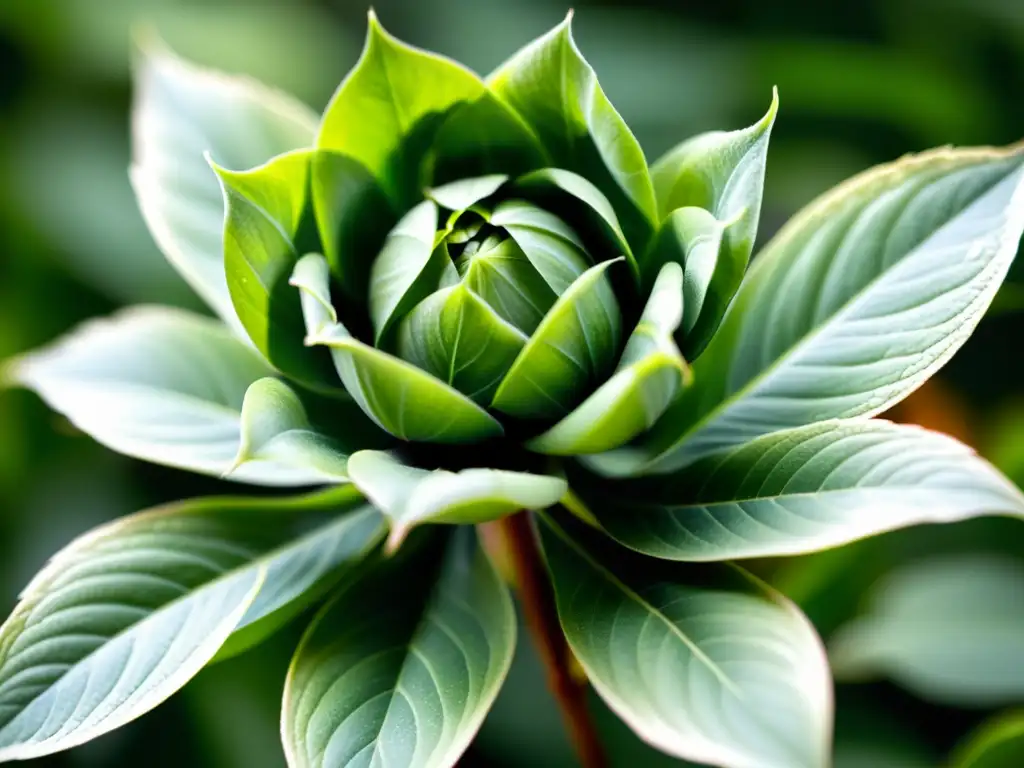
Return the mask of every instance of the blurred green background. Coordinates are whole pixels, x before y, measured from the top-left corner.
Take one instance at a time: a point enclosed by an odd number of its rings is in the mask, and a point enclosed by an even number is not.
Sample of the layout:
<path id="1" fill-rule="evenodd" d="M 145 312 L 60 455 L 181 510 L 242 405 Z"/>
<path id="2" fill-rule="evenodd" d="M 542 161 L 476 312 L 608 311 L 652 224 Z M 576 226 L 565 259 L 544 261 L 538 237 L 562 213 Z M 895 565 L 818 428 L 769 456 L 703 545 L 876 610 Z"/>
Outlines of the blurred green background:
<path id="1" fill-rule="evenodd" d="M 939 144 L 1002 144 L 1024 137 L 1024 3 L 1020 0 L 873 0 L 836 4 L 799 0 L 583 0 L 576 2 L 576 37 L 610 97 L 637 134 L 651 161 L 682 138 L 707 129 L 743 127 L 762 115 L 777 84 L 783 105 L 772 137 L 762 230 L 766 237 L 799 207 L 836 182 L 875 163 Z M 245 72 L 295 93 L 319 110 L 359 53 L 367 8 L 352 0 L 192 0 L 3 0 L 0 4 L 0 359 L 51 339 L 83 319 L 126 303 L 157 302 L 199 308 L 197 301 L 162 259 L 142 224 L 128 184 L 131 29 L 151 24 L 180 54 L 223 69 Z M 837 672 L 846 680 L 837 687 L 837 768 L 883 768 L 950 765 L 978 765 L 963 742 L 979 726 L 1024 704 L 1024 526 L 1019 521 L 985 520 L 904 531 L 835 551 L 789 561 L 756 563 L 756 568 L 802 605 L 833 649 Z M 0 392 L 0 613 L 6 614 L 21 587 L 53 551 L 100 522 L 170 498 L 228 491 L 227 485 L 117 457 L 79 435 L 26 392 Z M 167 705 L 120 732 L 32 766 L 171 766 L 273 768 L 282 765 L 276 716 L 285 667 L 297 637 L 294 629 L 242 658 L 208 669 Z M 1024 394 L 1017 365 L 1024 322 L 1024 262 L 970 343 L 936 380 L 891 415 L 953 433 L 976 447 L 1020 483 L 1024 482 Z M 523 43 L 561 21 L 567 5 L 539 0 L 381 0 L 375 4 L 384 25 L 401 38 L 452 56 L 485 73 Z M 534 655 L 523 641 L 511 680 L 464 766 L 571 766 L 573 762 Z M 616 766 L 683 765 L 647 750 L 595 702 Z M 1024 766 L 1024 746 L 1011 754 L 1006 766 Z"/>

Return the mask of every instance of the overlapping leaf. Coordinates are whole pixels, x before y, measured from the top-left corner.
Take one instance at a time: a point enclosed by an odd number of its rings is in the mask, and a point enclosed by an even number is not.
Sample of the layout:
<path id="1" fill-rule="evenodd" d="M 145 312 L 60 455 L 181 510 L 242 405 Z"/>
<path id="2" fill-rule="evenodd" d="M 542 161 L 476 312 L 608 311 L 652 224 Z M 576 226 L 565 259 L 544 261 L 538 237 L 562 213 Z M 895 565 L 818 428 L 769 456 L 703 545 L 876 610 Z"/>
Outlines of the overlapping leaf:
<path id="1" fill-rule="evenodd" d="M 1024 498 L 1006 479 L 966 447 L 951 438 L 916 427 L 869 421 L 861 422 L 827 422 L 769 435 L 696 463 L 670 475 L 602 483 L 583 493 L 595 517 L 612 536 L 633 549 L 659 558 L 705 561 L 802 553 L 839 545 L 892 529 L 929 522 L 951 522 L 990 513 L 1024 516 Z"/>
<path id="2" fill-rule="evenodd" d="M 475 734 L 494 699 L 510 665 L 515 639 L 515 618 L 508 591 L 476 542 L 473 530 L 464 527 L 453 534 L 410 543 L 394 558 L 379 562 L 360 577 L 346 583 L 310 627 L 293 660 L 285 689 L 282 733 L 290 768 L 340 768 L 357 765 L 399 765 L 409 768 L 449 768 L 455 764 Z"/>
<path id="3" fill-rule="evenodd" d="M 542 541 L 555 589 L 558 612 L 570 646 L 599 694 L 644 740 L 677 757 L 730 768 L 824 768 L 830 760 L 831 695 L 827 661 L 813 628 L 792 604 L 747 573 L 730 564 L 683 564 L 654 561 L 620 549 L 579 523 L 542 518 Z"/>
<path id="4" fill-rule="evenodd" d="M 368 506 L 351 511 L 358 496 L 347 489 L 288 500 L 221 498 L 185 502 L 124 518 L 83 536 L 58 555 L 29 585 L 13 615 L 0 630 L 0 761 L 32 758 L 72 747 L 129 722 L 168 698 L 217 654 L 237 652 L 257 642 L 285 622 L 365 556 L 382 538 L 381 517 Z"/>

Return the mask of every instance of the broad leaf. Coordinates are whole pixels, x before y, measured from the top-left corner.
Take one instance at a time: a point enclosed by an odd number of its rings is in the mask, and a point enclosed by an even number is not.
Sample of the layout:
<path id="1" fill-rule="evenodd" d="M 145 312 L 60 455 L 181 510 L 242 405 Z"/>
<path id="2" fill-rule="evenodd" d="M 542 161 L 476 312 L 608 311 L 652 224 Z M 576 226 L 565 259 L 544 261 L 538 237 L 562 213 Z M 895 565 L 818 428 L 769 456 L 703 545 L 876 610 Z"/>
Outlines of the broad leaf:
<path id="1" fill-rule="evenodd" d="M 352 456 L 350 473 L 354 484 L 390 521 L 392 527 L 388 547 L 396 549 L 414 526 L 425 523 L 474 524 L 498 519 L 525 509 L 544 509 L 557 503 L 566 493 L 567 483 L 561 478 L 495 469 L 471 468 L 456 473 L 444 470 L 428 470 L 407 466 L 390 454 L 378 451 L 361 451 Z"/>
<path id="2" fill-rule="evenodd" d="M 485 93 L 485 86 L 477 76 L 456 62 L 402 43 L 385 32 L 371 10 L 366 42 L 360 59 L 339 87 L 325 112 L 317 140 L 317 147 L 337 151 L 358 161 L 373 174 L 396 203 L 405 205 L 418 196 L 423 179 L 419 178 L 417 151 L 428 145 L 441 120 L 454 105 L 477 99 Z"/>
<path id="3" fill-rule="evenodd" d="M 508 180 L 508 174 L 493 174 L 483 176 L 466 178 L 426 190 L 427 197 L 442 207 L 454 212 L 464 211 L 496 193 Z"/>
<path id="4" fill-rule="evenodd" d="M 504 413 L 523 418 L 546 418 L 563 416 L 581 400 L 588 386 L 592 386 L 610 372 L 619 349 L 621 330 L 621 314 L 606 272 L 615 262 L 603 262 L 588 270 L 563 293 L 522 350 L 495 394 L 492 407 Z"/>
<path id="5" fill-rule="evenodd" d="M 688 375 L 688 369 L 673 340 L 673 333 L 679 325 L 683 312 L 683 271 L 678 265 L 669 263 L 664 266 L 637 326 L 628 340 L 615 374 L 573 411 L 548 431 L 526 444 L 529 449 L 547 454 L 568 455 L 596 453 L 620 446 L 652 426 L 679 393 Z"/>
<path id="6" fill-rule="evenodd" d="M 80 538 L 56 556 L 26 589 L 16 610 L 0 630 L 0 761 L 37 757 L 78 745 L 127 723 L 161 703 L 182 686 L 219 652 L 234 653 L 260 641 L 316 598 L 370 552 L 383 535 L 382 519 L 368 506 L 338 517 L 337 512 L 352 509 L 356 496 L 348 489 L 289 500 L 218 498 L 179 503 L 118 520 Z"/>
<path id="7" fill-rule="evenodd" d="M 606 539 L 568 518 L 557 522 L 545 517 L 541 524 L 542 542 L 554 585 L 559 616 L 571 648 L 596 689 L 609 706 L 645 740 L 673 756 L 730 768 L 824 768 L 829 762 L 831 727 L 831 687 L 826 659 L 812 626 L 789 601 L 741 569 L 729 564 L 683 564 L 654 561 L 615 547 Z"/>
<path id="8" fill-rule="evenodd" d="M 975 731 L 964 744 L 959 747 L 950 762 L 951 768 L 1018 768 L 1024 761 L 1024 712 L 1016 711 L 1011 713 L 998 716 L 986 722 Z"/>
<path id="9" fill-rule="evenodd" d="M 299 296 L 289 285 L 288 281 L 301 254 L 319 247 L 309 201 L 309 171 L 312 152 L 303 150 L 282 155 L 255 169 L 235 173 L 213 165 L 222 185 L 226 208 L 224 231 L 224 260 L 229 290 L 238 316 L 254 344 L 275 367 L 287 375 L 313 387 L 327 389 L 336 384 L 327 356 L 301 344 L 304 326 Z"/>
<path id="10" fill-rule="evenodd" d="M 111 449 L 141 459 L 219 477 L 231 468 L 240 448 L 242 402 L 250 384 L 273 373 L 256 352 L 238 340 L 219 322 L 178 310 L 150 307 L 125 310 L 107 320 L 92 321 L 49 347 L 9 363 L 8 374 L 15 381 L 38 392 L 43 399 L 83 431 Z M 262 461 L 246 464 L 231 475 L 232 480 L 265 485 L 295 485 L 319 483 L 324 479 L 318 472 Z"/>
<path id="11" fill-rule="evenodd" d="M 554 165 L 593 180 L 604 194 L 611 199 L 627 223 L 627 230 L 640 241 L 647 237 L 657 214 L 654 191 L 643 152 L 627 125 L 606 97 L 593 70 L 583 57 L 571 35 L 571 12 L 564 22 L 550 32 L 527 45 L 488 77 L 488 83 L 494 92 L 509 103 L 526 121 L 539 137 Z"/>
<path id="12" fill-rule="evenodd" d="M 671 475 L 600 483 L 579 489 L 602 526 L 621 543 L 651 556 L 677 560 L 716 560 L 796 554 L 837 546 L 885 531 L 921 523 L 945 523 L 995 513 L 1024 516 L 1024 498 L 1006 479 L 969 449 L 953 439 L 914 426 L 899 426 L 880 421 L 827 422 L 769 435 L 694 464 Z"/>
<path id="13" fill-rule="evenodd" d="M 378 562 L 359 578 L 346 583 L 309 628 L 291 665 L 284 694 L 282 731 L 289 768 L 340 768 L 357 765 L 391 765 L 406 768 L 448 768 L 454 766 L 471 741 L 499 690 L 510 665 L 515 641 L 515 619 L 510 595 L 468 527 L 460 528 L 449 537 L 435 537 L 403 549 L 396 557 Z"/>
<path id="14" fill-rule="evenodd" d="M 634 455 L 615 460 L 619 471 L 669 472 L 702 456 L 773 431 L 827 419 L 871 415 L 883 411 L 915 389 L 950 358 L 972 332 L 998 288 L 1016 252 L 1024 223 L 1024 187 L 1020 147 L 1006 149 L 941 149 L 881 166 L 849 181 L 796 215 L 755 261 L 723 325 L 694 367 L 695 384 L 680 397 Z"/>
<path id="15" fill-rule="evenodd" d="M 238 327 L 227 285 L 223 263 L 223 200 L 217 180 L 203 156 L 208 151 L 220 166 L 240 170 L 255 167 L 282 153 L 312 144 L 318 118 L 306 106 L 245 78 L 229 76 L 189 64 L 158 45 L 148 45 L 137 57 L 135 76 L 136 89 L 132 123 L 133 159 L 131 178 L 142 213 L 159 247 L 181 274 L 224 320 Z"/>
<path id="16" fill-rule="evenodd" d="M 437 291 L 419 304 L 406 316 L 400 327 L 398 342 L 398 355 L 453 387 L 474 401 L 486 406 L 528 339 L 526 335 L 501 317 L 479 296 L 464 284 Z"/>
<path id="17" fill-rule="evenodd" d="M 353 451 L 381 443 L 381 434 L 351 401 L 332 403 L 330 422 L 323 420 L 324 429 L 314 425 L 305 405 L 296 392 L 287 384 L 275 378 L 264 378 L 253 383 L 246 392 L 241 414 L 241 438 L 239 451 L 232 471 L 252 461 L 268 461 L 321 474 L 325 482 L 342 482 L 348 479 L 346 467 L 348 457 Z M 341 439 L 336 438 L 334 433 L 340 433 Z"/>
<path id="18" fill-rule="evenodd" d="M 875 589 L 868 612 L 839 630 L 830 643 L 830 656 L 837 679 L 847 680 L 883 676 L 889 677 L 927 699 L 947 704 L 989 707 L 1020 701 L 1024 696 L 1024 650 L 1019 639 L 1024 635 L 1024 568 L 1015 561 L 978 555 L 960 555 L 928 560 L 900 569 L 883 580 Z"/>

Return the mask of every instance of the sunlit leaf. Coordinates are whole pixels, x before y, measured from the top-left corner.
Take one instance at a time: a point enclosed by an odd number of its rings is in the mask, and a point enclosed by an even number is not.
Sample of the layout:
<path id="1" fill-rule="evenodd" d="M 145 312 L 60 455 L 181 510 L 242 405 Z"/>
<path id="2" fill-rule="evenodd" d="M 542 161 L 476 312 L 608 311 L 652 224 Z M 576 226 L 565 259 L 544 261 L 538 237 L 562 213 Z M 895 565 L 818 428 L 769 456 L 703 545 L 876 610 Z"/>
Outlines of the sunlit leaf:
<path id="1" fill-rule="evenodd" d="M 951 768 L 1016 768 L 1024 762 L 1024 712 L 1016 711 L 1011 713 L 997 716 L 982 724 L 957 750 L 950 762 Z"/>

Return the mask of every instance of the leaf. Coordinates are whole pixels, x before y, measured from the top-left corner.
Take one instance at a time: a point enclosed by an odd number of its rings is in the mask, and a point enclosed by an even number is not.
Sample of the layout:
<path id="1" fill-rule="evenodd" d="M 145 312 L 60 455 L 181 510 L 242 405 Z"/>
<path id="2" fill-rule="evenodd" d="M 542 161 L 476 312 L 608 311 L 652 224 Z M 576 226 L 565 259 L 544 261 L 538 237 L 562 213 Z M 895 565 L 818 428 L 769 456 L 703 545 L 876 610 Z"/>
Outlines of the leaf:
<path id="1" fill-rule="evenodd" d="M 489 76 L 488 83 L 493 91 L 512 106 L 526 121 L 540 139 L 555 166 L 574 172 L 593 181 L 627 221 L 627 229 L 640 240 L 647 237 L 657 214 L 654 191 L 643 152 L 627 125 L 606 97 L 593 70 L 580 53 L 572 36 L 570 13 L 562 24 L 526 46 Z"/>
<path id="2" fill-rule="evenodd" d="M 143 460 L 220 477 L 231 467 L 240 446 L 242 401 L 250 384 L 273 373 L 256 352 L 236 339 L 221 323 L 176 309 L 140 307 L 123 311 L 105 320 L 91 321 L 53 345 L 8 363 L 9 378 L 37 392 L 50 406 L 70 419 L 78 428 L 112 450 Z M 298 485 L 322 482 L 321 474 L 262 460 L 239 468 L 230 479 L 263 485 Z"/>
<path id="3" fill-rule="evenodd" d="M 997 290 L 1013 258 L 1024 226 L 1024 189 L 1020 147 L 1005 149 L 940 149 L 878 167 L 843 184 L 797 215 L 756 259 L 722 327 L 694 367 L 695 384 L 678 399 L 632 457 L 616 459 L 619 471 L 667 473 L 703 456 L 770 432 L 821 420 L 875 415 L 898 402 L 944 364 L 970 335 Z"/>
<path id="4" fill-rule="evenodd" d="M 434 250 L 435 234 L 438 228 L 438 210 L 436 204 L 428 200 L 416 206 L 391 230 L 380 253 L 373 262 L 370 279 L 369 306 L 375 332 L 375 343 L 379 345 L 393 325 L 417 304 L 439 288 L 446 272 L 455 272 L 445 250 Z"/>
<path id="5" fill-rule="evenodd" d="M 207 664 L 227 641 L 225 652 L 236 652 L 257 643 L 300 611 L 375 547 L 383 533 L 381 517 L 368 506 L 338 517 L 336 512 L 352 508 L 355 494 L 350 489 L 285 500 L 213 498 L 173 504 L 118 520 L 79 538 L 57 556 L 29 585 L 10 619 L 0 629 L 0 761 L 29 759 L 76 746 L 121 726 L 160 704 Z"/>
<path id="6" fill-rule="evenodd" d="M 679 393 L 690 373 L 671 336 L 683 316 L 683 271 L 677 264 L 666 264 L 662 269 L 640 320 L 627 342 L 615 374 L 567 416 L 550 429 L 526 444 L 530 450 L 553 455 L 571 455 L 597 453 L 622 445 L 653 425 Z"/>
<path id="7" fill-rule="evenodd" d="M 378 562 L 359 578 L 346 583 L 311 625 L 297 651 L 287 678 L 283 707 L 282 732 L 289 768 L 335 768 L 362 764 L 399 765 L 405 768 L 451 768 L 467 748 L 496 696 L 508 670 L 515 642 L 515 618 L 509 594 L 469 528 L 460 528 L 449 537 L 430 538 L 424 546 L 403 548 L 397 557 Z"/>
<path id="8" fill-rule="evenodd" d="M 503 319 L 485 302 L 464 284 L 435 292 L 414 308 L 401 323 L 398 340 L 398 355 L 446 383 L 476 402 L 486 406 L 527 341 L 526 335 Z"/>
<path id="9" fill-rule="evenodd" d="M 823 768 L 829 763 L 832 705 L 828 665 L 814 629 L 793 604 L 748 573 L 730 564 L 681 564 L 652 561 L 618 548 L 580 524 L 542 517 L 541 538 L 555 590 L 558 613 L 570 647 L 602 699 L 646 741 L 675 757 L 732 768 Z"/>
<path id="10" fill-rule="evenodd" d="M 440 206 L 454 212 L 462 212 L 495 194 L 508 180 L 508 174 L 493 174 L 482 176 L 465 178 L 426 190 L 426 196 Z"/>
<path id="11" fill-rule="evenodd" d="M 658 206 L 658 218 L 663 220 L 676 210 L 685 207 L 703 208 L 719 220 L 734 222 L 729 228 L 725 244 L 725 260 L 732 265 L 730 290 L 722 292 L 731 296 L 739 285 L 754 245 L 760 213 L 769 139 L 779 106 L 777 89 L 773 89 L 772 101 L 767 113 L 760 121 L 745 129 L 728 132 L 718 131 L 702 134 L 687 140 L 668 152 L 652 166 L 651 173 Z"/>
<path id="12" fill-rule="evenodd" d="M 419 196 L 419 170 L 410 160 L 409 144 L 419 141 L 429 145 L 423 134 L 430 138 L 437 130 L 437 122 L 454 106 L 480 97 L 486 91 L 482 81 L 462 65 L 443 57 L 404 44 L 385 32 L 371 10 L 365 46 L 359 60 L 340 86 L 326 109 L 317 139 L 317 148 L 335 150 L 358 161 L 374 175 L 394 202 L 403 205 Z"/>
<path id="13" fill-rule="evenodd" d="M 830 642 L 830 656 L 837 680 L 860 679 L 885 675 L 928 700 L 950 705 L 988 707 L 1019 701 L 1024 695 L 1024 651 L 1019 640 L 1024 630 L 1024 570 L 1018 562 L 980 554 L 937 557 L 904 567 L 887 577 L 875 588 L 867 614 L 842 627 Z"/>
<path id="14" fill-rule="evenodd" d="M 407 466 L 391 454 L 379 451 L 360 451 L 351 458 L 351 474 L 354 485 L 391 521 L 392 528 L 388 543 L 388 549 L 395 550 L 414 526 L 425 523 L 476 524 L 498 519 L 526 509 L 544 509 L 557 503 L 567 492 L 567 484 L 562 478 L 495 469 L 471 468 L 455 472 L 423 469 Z"/>
<path id="15" fill-rule="evenodd" d="M 886 531 L 922 523 L 947 523 L 987 514 L 1024 515 L 1024 497 L 990 465 L 954 439 L 916 427 L 878 421 L 826 422 L 763 437 L 668 475 L 600 483 L 578 489 L 602 527 L 622 544 L 651 556 L 676 560 L 715 560 L 799 554 L 837 546 Z"/>
<path id="16" fill-rule="evenodd" d="M 950 764 L 952 768 L 1016 768 L 1024 759 L 1024 712 L 1016 711 L 991 718 L 974 731 L 966 741 L 956 749 Z"/>
<path id="17" fill-rule="evenodd" d="M 329 389 L 337 386 L 329 362 L 321 352 L 304 347 L 301 341 L 304 327 L 299 296 L 289 287 L 288 280 L 301 253 L 318 248 L 309 201 L 309 172 L 311 151 L 302 150 L 277 157 L 262 166 L 242 172 L 233 172 L 212 164 L 222 185 L 226 209 L 224 232 L 224 260 L 229 290 L 238 316 L 253 343 L 278 370 L 312 388 Z"/>
<path id="18" fill-rule="evenodd" d="M 289 285 L 298 288 L 306 335 L 312 337 L 317 335 L 338 322 L 338 316 L 330 297 L 330 268 L 325 256 L 317 253 L 308 253 L 297 261 L 289 281 Z"/>
<path id="19" fill-rule="evenodd" d="M 379 443 L 380 434 L 354 405 L 346 402 L 343 417 L 331 424 L 335 429 L 344 430 L 344 442 L 318 429 L 312 424 L 306 408 L 299 396 L 288 384 L 273 378 L 264 378 L 253 383 L 246 392 L 241 411 L 241 437 L 239 450 L 232 468 L 227 474 L 252 461 L 269 461 L 321 474 L 324 482 L 343 482 L 348 480 L 346 467 L 348 456 L 355 450 Z M 339 403 L 335 410 L 342 410 Z"/>
<path id="20" fill-rule="evenodd" d="M 321 149 L 312 153 L 311 176 L 311 198 L 320 241 L 328 261 L 348 301 L 360 306 L 365 305 L 372 261 L 381 248 L 388 233 L 397 222 L 398 217 L 378 181 L 359 161 L 338 152 Z"/>
<path id="21" fill-rule="evenodd" d="M 223 267 L 223 201 L 217 181 L 203 156 L 208 151 L 219 165 L 235 169 L 251 168 L 285 152 L 312 144 L 318 117 L 306 106 L 246 78 L 229 76 L 193 65 L 174 56 L 161 45 L 150 43 L 137 56 L 132 124 L 133 160 L 130 177 L 143 215 L 158 246 L 189 283 L 226 322 L 238 326 Z"/>
<path id="22" fill-rule="evenodd" d="M 600 380 L 609 372 L 618 351 L 621 332 L 621 313 L 605 272 L 615 262 L 603 262 L 585 271 L 559 298 L 520 353 L 495 394 L 492 407 L 504 413 L 521 418 L 549 418 L 563 416 L 579 401 L 585 389 Z"/>

